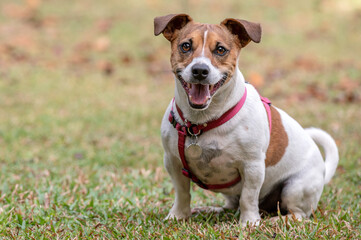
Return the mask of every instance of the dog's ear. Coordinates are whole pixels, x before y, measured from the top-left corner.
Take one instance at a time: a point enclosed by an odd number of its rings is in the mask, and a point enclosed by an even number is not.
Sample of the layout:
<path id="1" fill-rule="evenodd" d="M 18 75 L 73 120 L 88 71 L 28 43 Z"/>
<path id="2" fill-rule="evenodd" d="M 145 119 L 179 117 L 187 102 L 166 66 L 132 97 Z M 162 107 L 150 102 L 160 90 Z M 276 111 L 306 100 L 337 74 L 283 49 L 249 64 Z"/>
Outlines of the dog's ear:
<path id="1" fill-rule="evenodd" d="M 171 14 L 166 16 L 156 17 L 154 20 L 154 33 L 157 37 L 161 32 L 167 40 L 171 41 L 173 39 L 175 31 L 182 28 L 188 23 L 193 20 L 192 19 L 192 18 L 186 14 Z"/>
<path id="2" fill-rule="evenodd" d="M 241 46 L 241 47 L 245 47 L 251 40 L 254 42 L 259 43 L 261 39 L 261 35 L 262 31 L 260 24 L 256 23 L 254 23 L 244 20 L 229 18 L 227 18 L 221 22 L 221 25 L 225 26 L 232 34 L 237 36 L 240 42 Z"/>

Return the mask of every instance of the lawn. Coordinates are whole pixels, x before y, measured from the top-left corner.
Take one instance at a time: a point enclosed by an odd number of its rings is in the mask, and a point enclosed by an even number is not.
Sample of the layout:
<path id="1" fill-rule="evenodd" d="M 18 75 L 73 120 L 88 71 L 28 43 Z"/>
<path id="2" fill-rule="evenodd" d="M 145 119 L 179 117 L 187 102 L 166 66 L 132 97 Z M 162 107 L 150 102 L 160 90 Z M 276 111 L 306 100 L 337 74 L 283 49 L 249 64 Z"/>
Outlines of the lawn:
<path id="1" fill-rule="evenodd" d="M 7 239 L 232 239 L 240 238 L 313 239 L 361 239 L 361 148 L 361 113 L 360 109 L 361 97 L 361 5 L 355 0 L 300 1 L 289 3 L 278 0 L 230 1 L 176 1 L 154 0 L 125 1 L 65 0 L 59 1 L 23 0 L 1 0 L 0 8 L 0 237 Z M 163 221 L 173 203 L 174 190 L 162 162 L 162 150 L 159 127 L 163 113 L 174 93 L 174 84 L 169 63 L 170 45 L 163 37 L 153 37 L 153 17 L 187 11 L 196 21 L 218 23 L 229 16 L 262 23 L 263 37 L 260 44 L 251 44 L 242 50 L 239 65 L 247 80 L 256 86 L 263 95 L 271 99 L 274 105 L 283 109 L 305 126 L 319 127 L 329 132 L 336 140 L 340 154 L 340 163 L 334 178 L 325 188 L 317 209 L 309 221 L 295 222 L 290 219 L 273 224 L 265 218 L 259 227 L 241 229 L 238 224 L 239 212 L 228 211 L 218 215 L 204 213 L 194 217 L 187 222 Z M 222 196 L 192 186 L 192 206 L 223 205 Z"/>

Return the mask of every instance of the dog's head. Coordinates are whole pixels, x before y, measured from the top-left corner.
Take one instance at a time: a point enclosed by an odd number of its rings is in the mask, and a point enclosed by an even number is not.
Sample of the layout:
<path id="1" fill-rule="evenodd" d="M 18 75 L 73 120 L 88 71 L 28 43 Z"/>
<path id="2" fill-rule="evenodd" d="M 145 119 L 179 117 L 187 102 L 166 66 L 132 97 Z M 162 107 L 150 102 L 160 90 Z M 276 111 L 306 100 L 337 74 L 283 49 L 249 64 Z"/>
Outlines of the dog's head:
<path id="1" fill-rule="evenodd" d="M 237 61 L 241 48 L 245 47 L 250 41 L 260 42 L 261 36 L 261 28 L 259 24 L 237 19 L 227 18 L 218 25 L 212 24 L 203 24 L 194 22 L 191 17 L 185 14 L 173 14 L 154 18 L 154 34 L 158 36 L 161 32 L 166 39 L 170 41 L 172 50 L 171 59 L 172 70 L 188 97 L 188 101 L 191 108 L 196 109 L 206 109 L 210 103 L 214 95 L 231 79 L 235 72 L 237 67 Z"/>

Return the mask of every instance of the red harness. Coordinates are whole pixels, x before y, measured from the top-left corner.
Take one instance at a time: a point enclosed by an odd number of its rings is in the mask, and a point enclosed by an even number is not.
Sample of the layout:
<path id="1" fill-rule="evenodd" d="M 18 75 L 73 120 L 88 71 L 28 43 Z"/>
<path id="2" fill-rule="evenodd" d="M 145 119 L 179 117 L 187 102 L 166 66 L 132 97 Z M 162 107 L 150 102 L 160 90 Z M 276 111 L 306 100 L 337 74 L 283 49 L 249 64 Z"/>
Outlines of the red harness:
<path id="1" fill-rule="evenodd" d="M 230 109 L 219 118 L 215 120 L 211 121 L 207 123 L 197 125 L 190 122 L 185 119 L 182 112 L 176 104 L 177 111 L 180 117 L 185 124 L 185 125 L 180 124 L 176 119 L 174 113 L 173 108 L 173 104 L 169 116 L 169 121 L 178 132 L 178 149 L 181 160 L 183 167 L 182 171 L 183 175 L 189 178 L 200 187 L 204 189 L 219 189 L 231 187 L 237 183 L 241 180 L 241 176 L 239 176 L 235 179 L 227 183 L 223 184 L 205 184 L 192 173 L 186 161 L 185 156 L 185 146 L 186 136 L 200 136 L 202 133 L 217 127 L 225 123 L 234 117 L 241 109 L 245 102 L 247 95 L 247 89 L 245 88 L 244 94 L 240 100 L 235 106 Z M 271 102 L 267 98 L 261 97 L 261 99 L 266 109 L 269 121 L 270 133 L 272 128 L 271 119 L 271 112 L 270 108 Z"/>

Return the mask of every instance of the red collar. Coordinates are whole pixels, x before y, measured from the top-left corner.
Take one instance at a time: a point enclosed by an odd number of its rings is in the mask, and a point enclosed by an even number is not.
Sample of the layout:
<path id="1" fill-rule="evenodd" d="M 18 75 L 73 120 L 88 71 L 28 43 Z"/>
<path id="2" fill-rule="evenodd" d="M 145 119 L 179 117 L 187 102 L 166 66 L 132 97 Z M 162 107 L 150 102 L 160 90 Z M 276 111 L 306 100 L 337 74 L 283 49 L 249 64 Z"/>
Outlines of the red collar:
<path id="1" fill-rule="evenodd" d="M 181 124 L 176 120 L 173 109 L 173 104 L 169 116 L 169 121 L 178 132 L 178 149 L 181 160 L 183 167 L 182 172 L 185 176 L 189 178 L 195 183 L 202 188 L 207 189 L 219 189 L 231 187 L 237 183 L 241 180 L 240 176 L 230 182 L 223 184 L 205 184 L 192 173 L 185 158 L 185 152 L 184 154 L 186 136 L 200 136 L 202 133 L 217 127 L 225 123 L 231 119 L 240 111 L 244 104 L 247 96 L 247 88 L 245 88 L 244 94 L 238 103 L 233 107 L 226 112 L 219 118 L 203 124 L 193 124 L 185 119 L 182 112 L 179 107 L 175 103 L 178 114 L 184 123 L 184 125 Z M 270 125 L 270 132 L 271 130 L 271 124 L 270 101 L 266 98 L 260 97 L 265 106 L 267 112 Z"/>
<path id="2" fill-rule="evenodd" d="M 225 123 L 235 116 L 240 110 L 244 104 L 245 101 L 247 96 L 247 90 L 246 87 L 243 95 L 239 102 L 233 107 L 226 112 L 219 118 L 206 123 L 196 125 L 185 119 L 182 112 L 178 106 L 179 105 L 175 104 L 176 106 L 177 111 L 180 117 L 185 124 L 185 128 L 187 136 L 198 136 L 207 131 L 217 127 Z M 175 120 L 173 111 L 173 107 L 172 105 L 171 114 L 173 113 L 172 119 L 168 119 L 171 123 Z"/>

